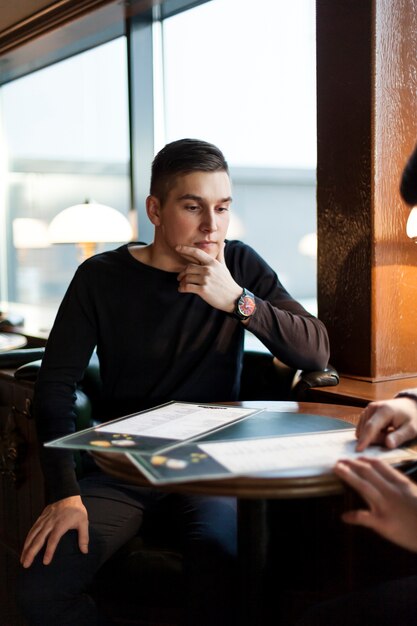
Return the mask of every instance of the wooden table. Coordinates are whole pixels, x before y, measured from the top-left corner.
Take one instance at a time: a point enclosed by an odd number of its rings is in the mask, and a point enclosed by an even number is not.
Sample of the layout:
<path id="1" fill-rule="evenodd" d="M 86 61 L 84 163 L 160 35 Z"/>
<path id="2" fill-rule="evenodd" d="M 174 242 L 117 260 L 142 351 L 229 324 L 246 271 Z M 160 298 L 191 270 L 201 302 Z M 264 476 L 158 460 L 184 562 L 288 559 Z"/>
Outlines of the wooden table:
<path id="1" fill-rule="evenodd" d="M 343 487 L 339 479 L 329 472 L 325 474 L 311 470 L 292 477 L 254 477 L 248 476 L 218 479 L 213 479 L 169 485 L 164 485 L 164 490 L 172 490 L 185 493 L 198 493 L 206 495 L 233 496 L 240 499 L 283 498 L 294 498 L 324 496 L 343 492 Z M 326 416 L 343 420 L 350 424 L 356 424 L 362 409 L 355 407 L 321 403 L 258 401 L 245 401 L 238 405 L 249 408 L 266 408 L 278 411 L 300 413 Z M 93 456 L 102 470 L 119 478 L 133 482 L 142 486 L 150 486 L 149 481 L 132 464 L 124 454 L 119 454 L 100 452 L 94 452 Z"/>
<path id="2" fill-rule="evenodd" d="M 262 610 L 262 591 L 267 562 L 269 534 L 267 510 L 269 500 L 317 497 L 322 497 L 344 492 L 343 484 L 330 472 L 326 473 L 310 471 L 297 475 L 289 477 L 241 477 L 175 484 L 170 486 L 163 485 L 164 491 L 169 490 L 186 493 L 199 493 L 203 495 L 233 496 L 238 498 L 238 542 L 241 577 L 241 590 L 242 612 L 239 624 L 243 626 L 261 626 L 264 622 Z M 245 407 L 257 407 L 289 412 L 322 415 L 343 420 L 352 424 L 357 423 L 361 410 L 357 407 L 343 406 L 317 403 L 275 402 L 266 402 L 253 401 L 240 403 Z M 143 486 L 150 486 L 148 480 L 121 454 L 99 452 L 94 454 L 97 464 L 107 473 Z"/>

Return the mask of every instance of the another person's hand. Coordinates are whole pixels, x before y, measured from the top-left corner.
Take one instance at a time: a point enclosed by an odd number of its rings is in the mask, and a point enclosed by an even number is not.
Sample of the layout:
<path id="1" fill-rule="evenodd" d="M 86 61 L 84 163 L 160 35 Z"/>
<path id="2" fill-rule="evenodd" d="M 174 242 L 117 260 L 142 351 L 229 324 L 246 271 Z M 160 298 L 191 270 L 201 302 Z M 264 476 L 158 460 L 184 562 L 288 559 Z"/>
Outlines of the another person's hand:
<path id="1" fill-rule="evenodd" d="M 198 295 L 214 308 L 231 313 L 234 309 L 234 305 L 236 301 L 242 293 L 242 288 L 235 281 L 231 275 L 225 263 L 224 254 L 224 243 L 216 259 L 212 257 L 204 251 L 191 246 L 178 246 L 177 251 L 185 258 L 190 259 L 191 263 L 185 266 L 183 270 L 178 274 L 179 290 L 182 293 L 193 293 Z"/>
<path id="2" fill-rule="evenodd" d="M 346 523 L 368 527 L 387 539 L 405 548 L 417 552 L 417 485 L 400 472 L 379 459 L 371 458 L 359 458 L 361 459 L 339 461 L 334 468 L 334 473 L 358 492 L 369 506 L 369 510 L 363 509 L 347 512 L 343 514 L 342 518 Z"/>
<path id="3" fill-rule="evenodd" d="M 400 397 L 389 400 L 370 403 L 363 412 L 360 417 L 356 430 L 356 435 L 358 439 L 356 447 L 357 451 L 362 451 L 371 443 L 383 445 L 389 448 L 395 448 L 417 436 L 417 402 L 411 398 L 405 397 Z"/>
<path id="4" fill-rule="evenodd" d="M 87 511 L 83 504 L 80 496 L 72 496 L 58 501 L 47 506 L 37 520 L 27 535 L 20 560 L 23 567 L 28 568 L 32 563 L 35 557 L 46 543 L 46 548 L 43 559 L 43 564 L 48 565 L 52 560 L 57 546 L 62 536 L 69 530 L 74 529 L 78 531 L 78 540 L 79 548 L 82 553 L 88 553 L 88 545 L 89 541 L 88 528 L 88 518 Z"/>

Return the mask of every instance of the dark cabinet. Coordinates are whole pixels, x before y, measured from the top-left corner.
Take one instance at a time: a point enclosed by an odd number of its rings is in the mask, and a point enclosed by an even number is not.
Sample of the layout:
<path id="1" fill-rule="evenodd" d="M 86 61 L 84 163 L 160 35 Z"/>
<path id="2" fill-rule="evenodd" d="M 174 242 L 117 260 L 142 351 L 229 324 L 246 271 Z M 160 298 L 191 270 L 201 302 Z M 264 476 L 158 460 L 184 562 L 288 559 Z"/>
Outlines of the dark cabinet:
<path id="1" fill-rule="evenodd" d="M 33 386 L 15 379 L 11 370 L 0 371 L 0 553 L 0 626 L 23 626 L 25 622 L 17 610 L 15 596 L 16 580 L 18 573 L 20 552 L 29 529 L 43 508 L 44 501 L 42 476 L 38 458 L 35 426 L 31 413 Z"/>

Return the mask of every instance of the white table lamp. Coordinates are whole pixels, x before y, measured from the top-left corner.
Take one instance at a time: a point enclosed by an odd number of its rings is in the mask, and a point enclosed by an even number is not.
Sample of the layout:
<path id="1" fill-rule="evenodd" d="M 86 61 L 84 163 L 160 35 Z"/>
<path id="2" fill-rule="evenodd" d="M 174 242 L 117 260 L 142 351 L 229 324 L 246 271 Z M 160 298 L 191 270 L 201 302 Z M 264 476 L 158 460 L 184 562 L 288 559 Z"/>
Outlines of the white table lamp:
<path id="1" fill-rule="evenodd" d="M 413 207 L 408 218 L 407 223 L 406 230 L 407 236 L 417 242 L 417 206 Z"/>
<path id="2" fill-rule="evenodd" d="M 81 250 L 83 260 L 95 253 L 97 243 L 112 242 L 126 242 L 132 239 L 132 228 L 126 216 L 117 210 L 105 205 L 90 201 L 69 207 L 60 212 L 50 223 L 48 231 L 49 241 L 54 244 L 71 243 L 77 244 Z"/>
<path id="3" fill-rule="evenodd" d="M 317 258 L 317 237 L 316 233 L 308 233 L 301 238 L 298 243 L 298 252 L 303 255 L 310 257 L 314 259 Z"/>

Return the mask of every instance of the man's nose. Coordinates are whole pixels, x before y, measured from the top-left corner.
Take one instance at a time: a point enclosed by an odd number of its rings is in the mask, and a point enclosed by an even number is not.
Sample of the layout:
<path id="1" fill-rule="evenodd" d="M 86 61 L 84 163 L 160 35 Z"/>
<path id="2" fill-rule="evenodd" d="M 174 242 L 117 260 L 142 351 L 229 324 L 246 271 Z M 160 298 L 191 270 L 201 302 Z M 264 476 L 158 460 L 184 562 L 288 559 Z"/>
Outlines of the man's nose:
<path id="1" fill-rule="evenodd" d="M 217 230 L 217 216 L 214 210 L 208 210 L 204 212 L 202 221 L 200 226 L 202 230 L 210 232 Z"/>

